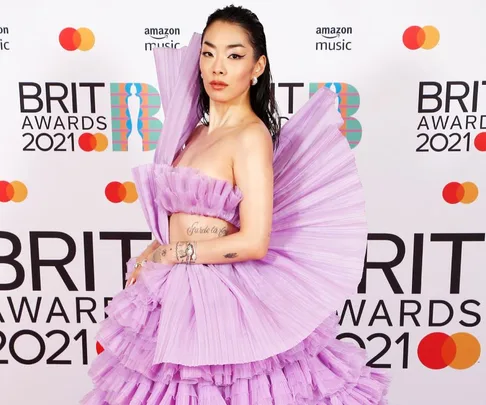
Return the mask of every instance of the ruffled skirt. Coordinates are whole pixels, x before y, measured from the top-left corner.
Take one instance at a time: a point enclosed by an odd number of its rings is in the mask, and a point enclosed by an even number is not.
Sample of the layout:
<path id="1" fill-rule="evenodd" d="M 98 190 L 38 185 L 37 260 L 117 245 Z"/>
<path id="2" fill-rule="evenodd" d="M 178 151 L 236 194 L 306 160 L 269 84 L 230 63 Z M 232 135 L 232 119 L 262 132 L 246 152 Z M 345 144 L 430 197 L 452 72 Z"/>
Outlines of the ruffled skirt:
<path id="1" fill-rule="evenodd" d="M 329 316 L 304 340 L 289 350 L 265 359 L 248 363 L 192 366 L 170 363 L 152 364 L 159 330 L 159 319 L 163 303 L 165 276 L 168 266 L 157 264 L 162 270 L 159 275 L 154 271 L 142 272 L 136 283 L 116 295 L 106 309 L 108 317 L 102 321 L 97 338 L 104 350 L 95 360 L 88 372 L 95 386 L 82 400 L 82 405 L 137 405 L 323 405 L 386 405 L 385 397 L 389 381 L 385 375 L 366 366 L 366 352 L 352 344 L 335 339 L 339 327 L 337 315 Z"/>

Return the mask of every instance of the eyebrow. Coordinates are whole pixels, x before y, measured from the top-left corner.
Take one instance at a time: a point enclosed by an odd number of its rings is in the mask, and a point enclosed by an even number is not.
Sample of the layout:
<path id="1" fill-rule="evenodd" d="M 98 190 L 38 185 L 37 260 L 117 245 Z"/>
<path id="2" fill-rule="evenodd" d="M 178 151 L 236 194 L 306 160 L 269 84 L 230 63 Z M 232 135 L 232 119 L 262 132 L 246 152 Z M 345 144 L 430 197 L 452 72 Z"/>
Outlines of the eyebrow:
<path id="1" fill-rule="evenodd" d="M 245 48 L 245 46 L 239 43 L 235 44 L 231 44 L 226 46 L 227 49 L 235 48 L 237 47 L 241 47 Z M 203 41 L 205 42 L 203 43 L 212 48 L 216 48 L 216 46 L 210 42 L 208 41 Z"/>

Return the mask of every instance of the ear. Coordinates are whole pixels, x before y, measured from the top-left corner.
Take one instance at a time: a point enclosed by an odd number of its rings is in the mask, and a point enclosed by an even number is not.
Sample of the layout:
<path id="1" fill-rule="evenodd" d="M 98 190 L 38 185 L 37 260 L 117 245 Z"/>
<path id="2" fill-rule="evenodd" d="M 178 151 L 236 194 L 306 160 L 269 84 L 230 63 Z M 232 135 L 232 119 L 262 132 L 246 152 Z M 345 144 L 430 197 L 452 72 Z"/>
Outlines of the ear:
<path id="1" fill-rule="evenodd" d="M 253 70 L 253 76 L 257 77 L 258 78 L 264 72 L 266 65 L 267 60 L 265 55 L 261 55 L 257 62 L 256 62 L 255 66 Z"/>

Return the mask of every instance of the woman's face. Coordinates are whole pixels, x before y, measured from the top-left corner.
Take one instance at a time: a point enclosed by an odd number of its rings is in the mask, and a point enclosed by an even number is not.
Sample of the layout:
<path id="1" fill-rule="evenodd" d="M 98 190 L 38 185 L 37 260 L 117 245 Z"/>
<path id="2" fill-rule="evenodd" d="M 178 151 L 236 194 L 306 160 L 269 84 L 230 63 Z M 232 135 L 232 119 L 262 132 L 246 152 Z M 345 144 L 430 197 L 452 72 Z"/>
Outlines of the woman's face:
<path id="1" fill-rule="evenodd" d="M 249 89 L 253 77 L 258 77 L 263 73 L 265 65 L 265 56 L 261 56 L 258 61 L 255 61 L 253 48 L 249 42 L 246 31 L 236 24 L 216 21 L 207 28 L 203 40 L 200 58 L 200 68 L 205 89 L 210 99 L 220 102 L 227 102 L 245 94 Z"/>

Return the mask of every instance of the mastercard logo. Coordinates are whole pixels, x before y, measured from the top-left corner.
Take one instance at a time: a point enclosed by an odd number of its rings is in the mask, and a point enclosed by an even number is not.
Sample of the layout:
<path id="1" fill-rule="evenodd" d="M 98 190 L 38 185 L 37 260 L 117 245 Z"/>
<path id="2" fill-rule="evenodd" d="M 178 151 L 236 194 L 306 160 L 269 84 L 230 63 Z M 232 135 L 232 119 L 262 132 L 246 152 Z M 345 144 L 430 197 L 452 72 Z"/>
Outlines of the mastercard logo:
<path id="1" fill-rule="evenodd" d="M 105 189 L 105 194 L 108 200 L 113 203 L 121 203 L 119 202 L 131 203 L 135 202 L 138 198 L 138 196 L 134 182 L 126 182 L 122 183 L 115 181 L 108 184 Z"/>
<path id="2" fill-rule="evenodd" d="M 88 51 L 93 48 L 95 42 L 95 38 L 93 32 L 88 28 L 82 28 L 76 29 L 69 27 L 62 30 L 59 35 L 59 43 L 65 50 L 70 51 L 80 50 L 81 51 Z"/>
<path id="3" fill-rule="evenodd" d="M 465 204 L 469 204 L 473 202 L 477 199 L 479 192 L 477 187 L 474 183 L 470 182 L 459 183 L 457 182 L 449 182 L 443 189 L 442 194 L 443 198 L 447 203 L 452 204 L 456 204 L 460 202 Z"/>
<path id="4" fill-rule="evenodd" d="M 477 134 L 475 138 L 474 139 L 474 146 L 475 146 L 477 150 L 482 152 L 486 151 L 486 132 L 482 132 L 482 133 Z"/>
<path id="5" fill-rule="evenodd" d="M 438 44 L 440 37 L 440 33 L 435 27 L 431 26 L 426 26 L 422 27 L 416 26 L 411 26 L 404 31 L 402 39 L 404 44 L 407 48 L 411 50 L 415 50 L 420 48 L 424 49 L 429 50 L 433 48 Z"/>
<path id="6" fill-rule="evenodd" d="M 87 152 L 96 151 L 98 152 L 106 150 L 108 143 L 108 138 L 104 134 L 100 133 L 93 134 L 89 133 L 84 133 L 78 138 L 78 143 L 81 149 Z"/>
<path id="7" fill-rule="evenodd" d="M 478 361 L 481 351 L 481 347 L 479 342 L 476 337 L 468 333 L 457 333 L 450 336 L 444 333 L 436 332 L 428 335 L 423 338 L 419 344 L 417 352 L 419 358 L 423 365 L 430 369 L 438 370 L 448 366 L 458 370 L 463 370 L 471 367 Z"/>
<path id="8" fill-rule="evenodd" d="M 97 341 L 96 344 L 96 351 L 98 355 L 102 353 L 104 350 L 103 346 Z"/>
<path id="9" fill-rule="evenodd" d="M 27 197 L 28 193 L 27 187 L 22 182 L 18 181 L 6 182 L 8 181 L 0 181 L 0 202 L 4 202 L 4 203 L 12 201 L 13 202 L 20 202 L 24 201 Z"/>

